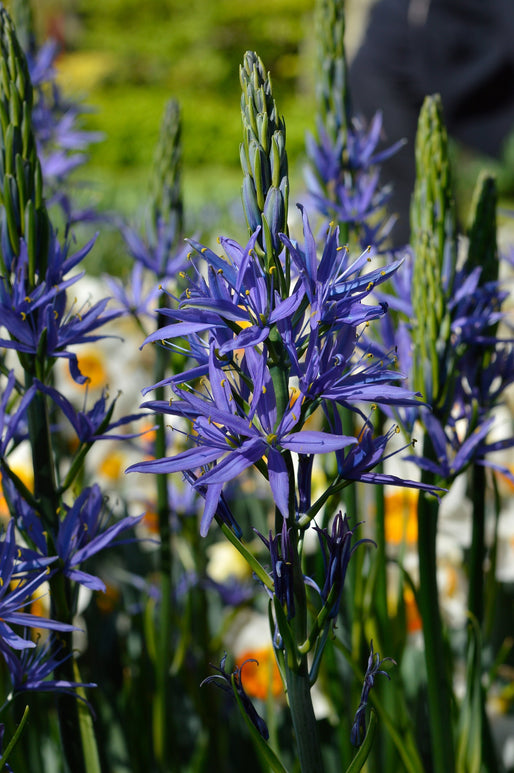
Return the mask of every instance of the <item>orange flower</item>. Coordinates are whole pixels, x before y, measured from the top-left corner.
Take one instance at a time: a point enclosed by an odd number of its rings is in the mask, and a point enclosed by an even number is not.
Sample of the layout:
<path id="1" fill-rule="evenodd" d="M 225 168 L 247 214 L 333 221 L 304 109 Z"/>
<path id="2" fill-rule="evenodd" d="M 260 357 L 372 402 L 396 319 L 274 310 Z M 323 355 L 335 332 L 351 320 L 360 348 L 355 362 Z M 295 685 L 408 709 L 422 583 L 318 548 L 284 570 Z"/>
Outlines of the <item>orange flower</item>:
<path id="1" fill-rule="evenodd" d="M 283 687 L 279 670 L 274 656 L 273 648 L 271 646 L 244 652 L 237 658 L 236 665 L 239 669 L 245 661 L 249 661 L 245 663 L 242 678 L 244 689 L 249 696 L 262 700 L 266 700 L 271 691 L 272 697 L 277 697 L 283 693 Z"/>
<path id="2" fill-rule="evenodd" d="M 386 494 L 385 503 L 386 508 L 385 517 L 385 534 L 387 542 L 394 545 L 399 545 L 405 542 L 412 546 L 416 544 L 418 535 L 417 530 L 417 513 L 418 491 L 414 489 L 401 489 L 390 494 Z"/>
<path id="3" fill-rule="evenodd" d="M 416 632 L 422 630 L 422 622 L 413 591 L 409 586 L 406 586 L 404 592 L 404 599 L 406 614 L 406 619 L 407 631 L 411 634 Z"/>

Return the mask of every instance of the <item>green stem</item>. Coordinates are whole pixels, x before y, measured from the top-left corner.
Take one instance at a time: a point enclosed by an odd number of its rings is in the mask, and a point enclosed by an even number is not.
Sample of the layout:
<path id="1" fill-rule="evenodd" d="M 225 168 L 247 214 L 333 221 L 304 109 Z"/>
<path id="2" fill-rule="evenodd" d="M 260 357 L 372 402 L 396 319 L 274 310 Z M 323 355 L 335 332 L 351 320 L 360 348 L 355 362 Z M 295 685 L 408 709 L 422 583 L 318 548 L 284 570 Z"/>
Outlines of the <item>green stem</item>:
<path id="1" fill-rule="evenodd" d="M 440 614 L 437 581 L 436 544 L 438 513 L 438 501 L 420 491 L 418 506 L 418 545 L 419 567 L 419 589 L 418 593 L 419 609 L 423 624 L 424 647 L 427 672 L 427 685 L 430 733 L 434 773 L 445 773 L 455 770 L 451 714 L 451 687 L 449 682 L 442 622 Z M 424 472 L 421 479 L 425 483 L 433 483 L 432 476 Z"/>
<path id="2" fill-rule="evenodd" d="M 484 615 L 484 568 L 485 546 L 485 490 L 486 486 L 485 473 L 485 468 L 479 465 L 473 465 L 471 472 L 471 494 L 473 506 L 472 531 L 472 538 L 470 554 L 468 604 L 469 609 L 481 628 Z"/>
<path id="3" fill-rule="evenodd" d="M 57 532 L 59 522 L 58 513 L 60 504 L 55 481 L 54 457 L 49 426 L 48 408 L 46 396 L 40 392 L 36 392 L 33 397 L 27 409 L 27 414 L 34 475 L 34 496 L 38 504 L 44 527 L 49 532 Z M 26 389 L 32 385 L 33 378 L 32 373 L 26 372 Z"/>
<path id="4" fill-rule="evenodd" d="M 173 713 L 170 709 L 171 620 L 172 564 L 170 517 L 170 507 L 168 487 L 168 476 L 164 474 L 156 475 L 157 511 L 160 537 L 159 552 L 159 563 L 161 596 L 159 609 L 157 639 L 156 684 L 156 693 L 154 703 L 153 728 L 154 751 L 160 770 L 167 771 L 174 756 L 170 754 L 170 739 L 175 737 L 170 724 Z M 164 414 L 158 414 L 156 418 L 157 424 L 155 446 L 156 459 L 166 457 L 166 431 Z M 157 346 L 155 369 L 156 382 L 161 381 L 165 375 L 169 357 L 165 349 Z M 156 391 L 156 400 L 165 400 L 164 387 L 158 387 Z M 161 314 L 158 320 L 159 327 L 164 322 Z"/>
<path id="5" fill-rule="evenodd" d="M 60 738 L 66 762 L 70 771 L 74 773 L 89 773 L 85 762 L 78 703 L 76 698 L 72 695 L 62 694 L 57 697 L 57 705 L 60 733 Z M 52 603 L 53 615 L 58 621 L 70 624 L 72 620 L 71 601 L 71 583 L 59 572 L 50 579 L 50 587 Z M 55 679 L 75 682 L 74 664 L 73 657 L 65 660 L 56 667 L 54 673 Z M 63 632 L 58 637 L 65 653 L 72 652 L 72 632 Z"/>
<path id="6" fill-rule="evenodd" d="M 311 696 L 309 674 L 306 657 L 303 657 L 298 670 L 291 670 L 286 661 L 285 672 L 288 697 L 295 735 L 301 773 L 323 773 L 324 768 L 322 759 L 316 719 L 314 713 Z"/>
<path id="7" fill-rule="evenodd" d="M 37 391 L 28 407 L 27 413 L 34 474 L 34 493 L 48 538 L 49 553 L 54 550 L 53 543 L 59 527 L 60 498 L 58 494 L 55 475 L 54 461 L 46 396 Z M 59 695 L 57 706 L 63 751 L 70 771 L 74 773 L 87 773 L 93 769 L 85 763 L 82 733 L 77 701 L 73 695 Z M 72 595 L 72 583 L 59 571 L 50 578 L 50 588 L 53 617 L 63 623 L 71 624 L 73 616 Z M 75 675 L 73 658 L 68 658 L 57 666 L 54 673 L 56 679 L 75 682 Z M 72 652 L 72 632 L 62 632 L 60 639 L 65 652 Z M 35 361 L 31 370 L 25 373 L 27 389 L 31 384 L 37 365 Z M 91 747 L 95 745 L 94 735 L 87 739 Z"/>

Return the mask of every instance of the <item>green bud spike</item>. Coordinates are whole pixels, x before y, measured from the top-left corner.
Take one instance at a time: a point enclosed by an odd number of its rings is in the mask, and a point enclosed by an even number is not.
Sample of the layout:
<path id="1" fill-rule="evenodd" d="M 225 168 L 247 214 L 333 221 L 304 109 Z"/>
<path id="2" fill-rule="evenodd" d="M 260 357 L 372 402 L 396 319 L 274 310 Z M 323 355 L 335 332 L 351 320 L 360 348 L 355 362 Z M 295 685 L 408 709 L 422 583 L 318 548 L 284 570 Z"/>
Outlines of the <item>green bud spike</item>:
<path id="1" fill-rule="evenodd" d="M 275 101 L 272 94 L 271 79 L 259 57 L 253 52 L 246 52 L 239 72 L 242 91 L 241 106 L 243 129 L 243 141 L 240 152 L 243 175 L 242 201 L 250 234 L 260 225 L 264 226 L 259 239 L 259 245 L 264 254 L 260 256 L 267 271 L 273 266 L 277 266 L 277 258 L 281 248 L 278 238 L 278 232 L 287 233 L 288 178 L 288 165 L 285 147 L 285 125 L 283 119 L 279 118 Z M 263 219 L 266 206 L 266 224 Z"/>
<path id="2" fill-rule="evenodd" d="M 498 196 L 495 177 L 484 170 L 478 177 L 473 196 L 467 233 L 469 238 L 468 255 L 468 262 L 471 269 L 477 266 L 482 266 L 481 283 L 497 280 L 499 268 L 497 239 L 497 223 L 496 212 Z"/>
<path id="3" fill-rule="evenodd" d="M 347 67 L 344 40 L 345 30 L 345 0 L 317 0 L 316 7 L 316 36 L 318 47 L 318 72 L 316 86 L 319 119 L 333 141 L 342 137 L 345 141 L 347 128 L 350 118 L 350 100 L 347 82 Z"/>
<path id="4" fill-rule="evenodd" d="M 181 186 L 182 153 L 181 140 L 181 123 L 180 108 L 177 100 L 171 99 L 166 105 L 162 122 L 159 139 L 156 148 L 154 164 L 154 173 L 151 186 L 151 216 L 154 228 L 157 228 L 159 222 L 169 223 L 174 225 L 175 230 L 172 247 L 176 246 L 183 232 L 183 202 Z"/>
<path id="5" fill-rule="evenodd" d="M 416 142 L 416 180 L 411 209 L 411 243 L 415 257 L 413 277 L 414 340 L 415 350 L 414 378 L 416 387 L 433 407 L 442 407 L 447 379 L 451 371 L 449 338 L 450 334 L 450 317 L 448 305 L 453 289 L 457 252 L 455 207 L 448 156 L 446 131 L 443 121 L 440 96 L 427 96 L 420 112 Z"/>
<path id="6" fill-rule="evenodd" d="M 1 127 L 0 146 L 0 168 L 4 173 L 0 179 L 2 185 L 1 202 L 4 207 L 10 256 L 0 256 L 0 265 L 7 275 L 6 266 L 14 267 L 12 258 L 19 255 L 19 243 L 22 236 L 37 252 L 28 278 L 30 284 L 35 284 L 36 276 L 45 273 L 47 263 L 50 227 L 44 202 L 41 172 L 31 121 L 33 94 L 26 60 L 17 38 L 13 23 L 4 8 L 0 6 L 0 123 Z M 32 200 L 34 207 L 34 213 L 28 216 L 25 211 Z M 34 233 L 26 233 L 28 223 L 34 229 Z"/>

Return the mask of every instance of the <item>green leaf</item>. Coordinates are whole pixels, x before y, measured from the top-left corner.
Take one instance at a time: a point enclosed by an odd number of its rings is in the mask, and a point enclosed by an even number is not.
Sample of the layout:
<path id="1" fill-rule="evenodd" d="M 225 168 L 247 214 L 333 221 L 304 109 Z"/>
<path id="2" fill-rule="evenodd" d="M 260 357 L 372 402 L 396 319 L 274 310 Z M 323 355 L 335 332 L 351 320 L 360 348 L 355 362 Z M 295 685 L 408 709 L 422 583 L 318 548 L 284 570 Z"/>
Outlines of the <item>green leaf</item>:
<path id="1" fill-rule="evenodd" d="M 234 675 L 232 675 L 231 683 L 234 695 L 240 711 L 250 732 L 251 737 L 259 756 L 266 766 L 266 771 L 270 771 L 273 773 L 288 773 L 286 768 L 283 765 L 275 753 L 261 735 L 256 727 L 247 715 L 237 690 Z"/>
<path id="2" fill-rule="evenodd" d="M 76 688 L 77 693 L 83 700 L 78 702 L 78 706 L 79 724 L 83 750 L 85 770 L 89 773 L 101 773 L 101 769 L 98 751 L 93 727 L 91 714 L 88 706 L 84 701 L 86 700 L 85 691 L 81 686 Z M 74 660 L 73 665 L 74 677 L 77 682 L 81 681 L 80 673 L 77 662 Z"/>
<path id="3" fill-rule="evenodd" d="M 24 726 L 27 720 L 29 711 L 29 706 L 27 705 L 25 709 L 20 722 L 15 732 L 3 754 L 0 760 L 0 771 L 2 770 L 6 763 L 12 751 L 20 736 Z"/>
<path id="4" fill-rule="evenodd" d="M 352 761 L 346 770 L 346 773 L 358 773 L 363 767 L 369 755 L 376 731 L 377 723 L 376 715 L 373 709 L 371 709 L 367 731 L 363 742 Z"/>

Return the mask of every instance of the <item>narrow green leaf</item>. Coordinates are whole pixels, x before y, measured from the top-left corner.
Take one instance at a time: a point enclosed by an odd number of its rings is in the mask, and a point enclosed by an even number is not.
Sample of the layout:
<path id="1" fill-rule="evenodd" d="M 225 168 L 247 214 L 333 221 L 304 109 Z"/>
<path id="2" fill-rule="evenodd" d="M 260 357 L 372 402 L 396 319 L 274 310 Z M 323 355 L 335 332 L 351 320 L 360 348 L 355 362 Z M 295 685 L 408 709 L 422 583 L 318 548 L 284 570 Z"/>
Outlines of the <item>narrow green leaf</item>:
<path id="1" fill-rule="evenodd" d="M 232 688 L 239 709 L 250 732 L 251 737 L 259 756 L 267 766 L 266 770 L 272 773 L 288 773 L 286 768 L 283 765 L 275 753 L 261 735 L 256 727 L 247 715 L 236 687 L 234 676 L 232 676 Z"/>
<path id="2" fill-rule="evenodd" d="M 76 687 L 77 693 L 83 700 L 78 701 L 78 710 L 80 731 L 83 749 L 85 768 L 88 773 L 101 773 L 100 761 L 93 726 L 91 714 L 88 705 L 84 702 L 86 699 L 85 689 L 81 687 Z M 77 682 L 81 681 L 80 673 L 77 662 L 74 660 L 73 665 L 74 673 L 74 677 Z"/>
<path id="3" fill-rule="evenodd" d="M 368 726 L 365 738 L 357 753 L 346 770 L 346 773 L 358 773 L 364 766 L 371 750 L 377 726 L 377 720 L 375 711 L 371 708 Z"/>
<path id="4" fill-rule="evenodd" d="M 19 724 L 13 736 L 10 740 L 0 760 L 0 772 L 7 762 L 10 755 L 20 736 L 24 726 L 28 718 L 29 710 L 28 704 L 25 709 Z"/>

